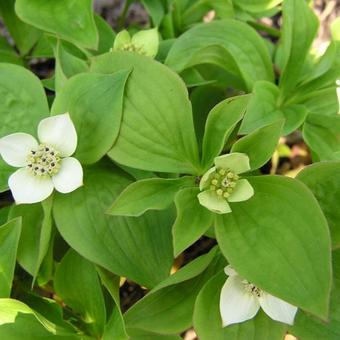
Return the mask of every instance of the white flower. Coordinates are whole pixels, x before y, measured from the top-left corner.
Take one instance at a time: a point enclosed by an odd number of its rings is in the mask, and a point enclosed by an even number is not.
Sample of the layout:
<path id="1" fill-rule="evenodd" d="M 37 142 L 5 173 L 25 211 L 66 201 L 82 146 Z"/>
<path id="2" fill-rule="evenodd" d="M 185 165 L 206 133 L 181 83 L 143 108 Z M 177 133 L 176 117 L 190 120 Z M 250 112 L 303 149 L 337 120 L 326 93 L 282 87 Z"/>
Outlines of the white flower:
<path id="1" fill-rule="evenodd" d="M 220 301 L 220 311 L 223 323 L 223 327 L 233 324 L 243 322 L 253 318 L 257 313 L 261 307 L 264 311 L 271 319 L 292 325 L 297 311 L 297 307 L 267 293 L 240 277 L 234 269 L 230 265 L 225 268 L 225 273 L 229 276 L 221 290 Z"/>
<path id="2" fill-rule="evenodd" d="M 83 184 L 83 172 L 82 167 L 78 160 L 70 156 L 75 152 L 77 144 L 77 133 L 68 113 L 45 118 L 39 123 L 38 130 L 38 136 L 40 143 L 32 136 L 26 133 L 15 133 L 4 137 L 0 139 L 0 153 L 3 160 L 11 166 L 20 168 L 9 177 L 8 184 L 14 198 L 17 204 L 26 203 L 34 203 L 42 201 L 51 195 L 54 188 L 61 193 L 68 193 L 75 190 Z"/>

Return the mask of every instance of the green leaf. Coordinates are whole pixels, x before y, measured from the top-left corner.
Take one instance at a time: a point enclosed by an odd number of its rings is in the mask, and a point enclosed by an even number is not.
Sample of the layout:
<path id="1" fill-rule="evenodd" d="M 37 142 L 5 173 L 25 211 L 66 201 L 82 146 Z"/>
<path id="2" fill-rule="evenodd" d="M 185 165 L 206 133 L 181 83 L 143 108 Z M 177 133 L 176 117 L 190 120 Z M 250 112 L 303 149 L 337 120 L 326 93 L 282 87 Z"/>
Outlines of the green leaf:
<path id="1" fill-rule="evenodd" d="M 199 203 L 197 196 L 200 191 L 199 188 L 185 188 L 178 192 L 175 198 L 175 202 L 177 210 L 177 216 L 172 231 L 173 235 L 174 251 L 175 257 L 192 244 L 204 234 L 213 223 L 213 214 L 202 206 Z"/>
<path id="2" fill-rule="evenodd" d="M 25 0 L 16 0 L 15 7 L 16 12 L 20 19 L 27 23 L 40 29 L 54 34 L 63 39 L 71 42 L 78 46 L 92 49 L 96 49 L 98 45 L 98 34 L 94 19 L 92 8 L 92 0 L 60 0 L 56 1 L 52 0 L 30 0 L 29 3 Z"/>
<path id="3" fill-rule="evenodd" d="M 1 207 L 0 210 L 0 225 L 5 224 L 8 220 L 8 215 L 11 208 L 11 206 L 4 206 L 6 207 Z"/>
<path id="4" fill-rule="evenodd" d="M 194 185 L 195 181 L 193 177 L 181 177 L 174 179 L 154 178 L 137 181 L 129 185 L 118 197 L 108 211 L 109 215 L 134 216 L 140 216 L 146 211 L 151 209 L 160 210 L 167 208 L 173 201 L 176 194 L 181 188 Z"/>
<path id="5" fill-rule="evenodd" d="M 23 66 L 23 62 L 19 55 L 18 55 L 13 47 L 7 42 L 6 38 L 0 36 L 0 62 L 3 63 L 8 63 L 17 64 Z"/>
<path id="6" fill-rule="evenodd" d="M 273 123 L 281 119 L 285 119 L 285 123 L 283 129 L 283 134 L 286 135 L 292 132 L 300 126 L 304 122 L 307 112 L 304 106 L 296 104 L 279 104 L 279 99 L 280 91 L 276 85 L 272 83 L 264 81 L 258 81 L 254 87 L 253 94 L 250 99 L 248 107 L 239 132 L 243 134 L 248 134 L 260 128 Z"/>
<path id="7" fill-rule="evenodd" d="M 4 192 L 4 191 L 8 190 L 8 186 L 7 182 L 9 177 L 13 172 L 13 168 L 8 165 L 1 159 L 0 160 L 0 192 Z"/>
<path id="8" fill-rule="evenodd" d="M 247 201 L 231 204 L 233 213 L 217 216 L 215 230 L 218 242 L 224 255 L 240 275 L 269 293 L 318 316 L 324 319 L 328 317 L 329 298 L 331 279 L 330 256 L 330 240 L 327 222 L 318 203 L 307 187 L 300 182 L 286 177 L 274 176 L 249 177 L 248 179 L 255 191 L 254 196 Z"/>
<path id="9" fill-rule="evenodd" d="M 224 62 L 224 68 L 231 71 L 236 74 L 240 74 L 250 91 L 255 81 L 262 80 L 273 81 L 273 75 L 272 67 L 268 50 L 264 42 L 255 30 L 244 23 L 234 20 L 226 20 L 224 21 L 217 21 L 207 24 L 200 24 L 195 26 L 179 37 L 173 45 L 166 60 L 166 64 L 177 72 L 181 72 L 186 68 L 191 67 L 197 64 L 205 64 L 206 60 L 211 61 L 210 49 L 218 46 L 217 54 L 221 53 L 226 60 Z M 213 62 L 221 66 L 221 61 Z M 216 55 L 213 60 L 218 59 Z"/>
<path id="10" fill-rule="evenodd" d="M 306 1 L 294 0 L 285 0 L 283 3 L 283 20 L 282 43 L 284 63 L 283 63 L 282 74 L 280 78 L 280 87 L 282 91 L 282 97 L 288 98 L 289 93 L 293 91 L 301 76 L 304 64 L 311 45 L 318 29 L 318 20 L 312 9 L 308 5 Z M 300 39 L 303 35 L 304 39 Z"/>
<path id="11" fill-rule="evenodd" d="M 334 66 L 339 62 L 337 59 L 339 52 L 339 43 L 332 41 L 328 46 L 326 50 L 322 56 L 318 59 L 312 67 L 308 73 L 307 71 L 301 85 L 299 85 L 306 89 L 306 84 L 310 85 L 311 81 L 315 88 L 320 88 L 316 84 L 320 85 L 319 81 L 330 71 L 335 71 L 336 73 L 340 72 L 337 70 L 333 70 Z M 334 80 L 337 78 L 335 76 Z"/>
<path id="12" fill-rule="evenodd" d="M 194 131 L 191 106 L 185 86 L 180 78 L 163 65 L 149 58 L 134 53 L 124 52 L 113 52 L 93 59 L 92 72 L 106 73 L 112 73 L 122 69 L 134 68 L 127 83 L 124 101 L 123 117 L 119 137 L 108 155 L 115 161 L 124 165 L 144 170 L 167 172 L 197 174 L 199 170 L 197 144 Z"/>
<path id="13" fill-rule="evenodd" d="M 250 163 L 251 170 L 257 169 L 264 165 L 271 157 L 276 149 L 281 133 L 283 125 L 283 119 L 263 127 L 256 130 L 250 134 L 238 140 L 232 147 L 231 152 L 235 152 L 244 153 L 248 155 Z"/>
<path id="14" fill-rule="evenodd" d="M 75 76 L 68 80 L 61 92 L 58 93 L 52 107 L 52 114 L 59 114 L 68 111 L 77 130 L 78 140 L 78 147 L 74 156 L 84 164 L 89 164 L 94 163 L 101 159 L 113 145 L 119 133 L 122 116 L 123 99 L 125 84 L 130 72 L 125 70 L 116 73 L 107 75 L 91 73 L 81 74 Z"/>
<path id="15" fill-rule="evenodd" d="M 201 74 L 197 69 L 196 67 L 192 67 L 192 68 L 185 69 L 180 75 L 182 79 L 185 83 L 188 88 L 199 87 L 216 82 L 213 80 L 205 80 Z"/>
<path id="16" fill-rule="evenodd" d="M 182 77 L 192 70 L 196 69 L 200 70 L 201 76 L 206 74 L 206 69 L 215 68 L 216 72 L 213 76 L 208 79 L 203 81 L 201 79 L 200 83 L 215 82 L 221 79 L 221 82 L 225 81 L 224 82 L 223 86 L 230 81 L 233 81 L 229 84 L 233 87 L 239 88 L 246 91 L 247 87 L 245 81 L 239 71 L 238 67 L 233 58 L 227 50 L 221 46 L 216 44 L 208 46 L 199 50 L 200 51 L 191 57 L 190 63 L 184 70 L 180 72 Z"/>
<path id="17" fill-rule="evenodd" d="M 53 58 L 54 56 L 53 51 L 53 47 L 52 49 L 53 44 L 51 44 L 51 40 L 57 41 L 57 39 L 53 37 L 48 33 L 43 33 L 40 37 L 37 43 L 34 47 L 30 53 L 30 57 L 35 58 L 33 57 L 40 58 Z"/>
<path id="18" fill-rule="evenodd" d="M 315 114 L 331 116 L 337 116 L 339 109 L 339 105 L 336 86 L 333 86 L 328 88 L 312 92 L 308 92 L 301 100 L 301 104 L 306 107 L 308 113 Z"/>
<path id="19" fill-rule="evenodd" d="M 52 204 L 52 197 L 41 204 L 23 205 L 16 205 L 12 207 L 9 214 L 9 218 L 22 217 L 22 230 L 17 255 L 17 260 L 19 263 L 33 278 L 32 285 L 34 283 L 45 256 L 48 250 L 51 238 L 52 228 L 52 218 L 51 214 Z"/>
<path id="20" fill-rule="evenodd" d="M 209 168 L 213 162 L 215 157 L 219 155 L 223 149 L 227 140 L 235 128 L 237 124 L 242 118 L 245 112 L 250 96 L 239 96 L 226 99 L 214 107 L 210 112 L 207 119 L 203 141 L 202 165 L 205 170 Z"/>
<path id="21" fill-rule="evenodd" d="M 105 326 L 105 330 L 103 336 L 103 340 L 109 340 L 113 338 L 119 340 L 128 340 L 128 336 L 126 332 L 124 319 L 120 309 L 120 298 L 119 294 L 120 284 L 120 277 L 113 274 L 100 267 L 97 267 L 97 271 L 101 279 L 102 283 L 105 287 L 114 301 L 115 305 L 111 314 L 110 318 Z"/>
<path id="22" fill-rule="evenodd" d="M 164 1 L 156 0 L 142 0 L 142 2 L 145 8 L 149 14 L 152 20 L 153 26 L 159 26 L 165 14 Z"/>
<path id="23" fill-rule="evenodd" d="M 238 6 L 247 11 L 256 13 L 266 11 L 273 8 L 274 7 L 278 6 L 279 4 L 283 2 L 283 0 L 259 0 L 255 1 L 251 0 L 237 0 L 236 2 L 237 6 Z"/>
<path id="24" fill-rule="evenodd" d="M 64 239 L 78 252 L 84 257 L 118 275 L 126 277 L 144 286 L 152 287 L 169 275 L 172 261 L 171 226 L 173 222 L 172 211 L 149 212 L 138 218 L 128 217 L 113 217 L 105 214 L 112 201 L 131 181 L 128 176 L 108 162 L 95 165 L 84 169 L 84 179 L 85 185 L 77 190 L 67 195 L 56 194 L 54 205 L 54 215 L 57 227 Z"/>
<path id="25" fill-rule="evenodd" d="M 53 338 L 66 340 L 79 339 L 77 335 L 68 328 L 66 329 L 51 322 L 33 310 L 25 304 L 15 299 L 0 299 L 0 336 L 4 339 L 17 340 L 28 339 L 26 340 L 47 339 Z"/>
<path id="26" fill-rule="evenodd" d="M 213 10 L 215 10 L 217 17 L 221 18 L 222 19 L 231 19 L 235 16 L 233 4 L 232 0 L 209 0 L 210 1 L 213 7 Z"/>
<path id="27" fill-rule="evenodd" d="M 97 51 L 99 55 L 107 52 L 112 48 L 112 46 L 114 40 L 115 34 L 112 28 L 106 20 L 99 15 L 95 14 L 95 21 L 99 35 L 99 42 Z"/>
<path id="28" fill-rule="evenodd" d="M 311 66 L 311 70 L 308 72 L 306 72 L 306 77 L 303 81 L 294 92 L 293 97 L 303 96 L 313 91 L 317 90 L 321 90 L 327 87 L 334 86 L 335 81 L 339 78 L 340 74 L 340 41 L 332 41 L 329 45 L 324 55 L 320 58 L 316 64 Z"/>
<path id="29" fill-rule="evenodd" d="M 53 47 L 55 60 L 55 89 L 57 93 L 61 90 L 66 83 L 67 79 L 79 73 L 87 72 L 88 67 L 87 63 L 83 60 L 73 55 L 66 50 L 59 39 Z"/>
<path id="30" fill-rule="evenodd" d="M 222 322 L 220 314 L 219 306 L 221 289 L 227 278 L 223 270 L 210 279 L 205 285 L 197 297 L 193 316 L 194 328 L 199 338 L 203 340 L 228 340 L 241 340 L 245 339 L 250 340 L 283 340 L 287 326 L 283 324 L 270 319 L 260 310 L 256 317 L 246 322 L 241 323 L 222 328 Z"/>
<path id="31" fill-rule="evenodd" d="M 26 304 L 38 315 L 41 316 L 61 328 L 64 328 L 65 331 L 69 330 L 73 334 L 77 329 L 68 321 L 64 320 L 63 315 L 63 307 L 59 303 L 52 299 L 47 298 L 39 295 L 30 290 L 20 290 L 20 301 Z"/>
<path id="32" fill-rule="evenodd" d="M 190 95 L 190 100 L 192 104 L 193 110 L 194 121 L 196 134 L 200 148 L 202 145 L 205 129 L 206 120 L 209 113 L 213 108 L 215 106 L 223 100 L 225 99 L 225 92 L 222 88 L 212 85 L 206 85 L 204 86 L 200 86 L 193 89 Z"/>
<path id="33" fill-rule="evenodd" d="M 82 320 L 84 322 L 89 333 L 99 338 L 103 333 L 106 320 L 106 312 L 103 294 L 97 273 L 94 265 L 82 257 L 71 249 L 65 255 L 57 267 L 54 280 L 54 286 L 56 293 L 63 301 L 67 305 L 72 308 L 75 312 L 79 313 Z"/>
<path id="34" fill-rule="evenodd" d="M 322 160 L 333 160 L 340 159 L 338 154 L 340 150 L 340 115 L 328 116 L 313 114 L 309 114 L 303 128 L 303 136 L 305 141 L 308 145 L 318 156 Z"/>
<path id="35" fill-rule="evenodd" d="M 198 293 L 204 284 L 216 270 L 219 270 L 224 264 L 221 258 L 216 257 L 216 247 L 211 252 L 194 260 L 164 281 L 162 282 L 143 298 L 130 308 L 124 315 L 126 321 L 127 327 L 136 328 L 151 332 L 163 334 L 172 334 L 182 332 L 191 326 L 192 322 L 192 314 L 195 300 Z"/>
<path id="36" fill-rule="evenodd" d="M 20 236 L 21 228 L 21 218 L 16 218 L 18 219 L 13 219 L 0 227 L 0 243 L 1 247 L 0 258 L 0 297 L 5 298 L 10 296 L 11 291 L 16 259 L 16 255 Z"/>
<path id="37" fill-rule="evenodd" d="M 117 306 L 115 306 L 113 310 L 110 318 L 105 327 L 105 330 L 102 339 L 105 340 L 117 339 L 118 340 L 128 340 L 129 338 L 127 333 L 126 332 L 123 317 Z"/>
<path id="38" fill-rule="evenodd" d="M 209 11 L 214 10 L 216 18 L 233 18 L 234 14 L 233 5 L 231 0 L 199 0 L 197 1 L 191 1 L 187 2 L 187 6 L 180 11 L 181 29 L 184 31 L 196 24 L 203 21 L 205 16 Z"/>
<path id="39" fill-rule="evenodd" d="M 334 273 L 332 290 L 330 312 L 330 317 L 328 321 L 324 322 L 302 311 L 299 311 L 295 319 L 294 325 L 288 331 L 302 340 L 307 339 L 317 339 L 338 340 L 340 336 L 340 307 L 339 303 L 340 295 L 340 250 L 335 250 L 332 255 L 333 261 L 333 273 Z"/>
<path id="40" fill-rule="evenodd" d="M 4 63 L 0 65 L 0 91 L 2 102 L 0 109 L 0 137 L 4 136 L 11 133 L 20 132 L 24 132 L 35 135 L 38 122 L 44 117 L 49 115 L 49 109 L 44 90 L 40 81 L 34 74 L 22 67 L 16 65 Z M 3 162 L 5 161 L 0 160 L 0 191 L 5 191 L 8 187 L 7 182 L 8 176 L 14 169 Z"/>
<path id="41" fill-rule="evenodd" d="M 316 163 L 305 168 L 300 172 L 296 178 L 303 182 L 303 183 L 309 187 L 317 199 L 327 219 L 331 234 L 332 244 L 334 248 L 340 247 L 340 211 L 338 207 L 338 203 L 340 199 L 340 162 L 322 162 L 320 163 Z"/>
<path id="42" fill-rule="evenodd" d="M 132 340 L 151 340 L 149 339 L 156 340 L 182 340 L 183 338 L 177 335 L 163 335 L 150 332 L 138 329 L 132 328 L 128 328 L 129 334 L 129 339 Z M 155 0 L 158 1 L 160 0 Z"/>
<path id="43" fill-rule="evenodd" d="M 14 40 L 17 47 L 22 55 L 26 55 L 32 48 L 38 40 L 41 35 L 41 32 L 35 28 L 23 22 L 19 18 L 16 14 L 14 9 L 15 5 L 15 0 L 2 0 L 0 3 L 0 8 L 1 16 L 11 36 Z"/>

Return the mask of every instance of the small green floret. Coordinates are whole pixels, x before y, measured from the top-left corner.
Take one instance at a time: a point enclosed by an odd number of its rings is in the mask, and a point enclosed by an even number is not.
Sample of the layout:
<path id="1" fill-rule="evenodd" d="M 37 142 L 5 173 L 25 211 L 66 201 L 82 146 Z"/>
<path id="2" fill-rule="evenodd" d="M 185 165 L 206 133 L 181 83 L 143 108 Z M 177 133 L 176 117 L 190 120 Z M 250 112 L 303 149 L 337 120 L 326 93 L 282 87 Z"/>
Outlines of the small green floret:
<path id="1" fill-rule="evenodd" d="M 255 193 L 249 182 L 245 179 L 240 178 L 239 174 L 250 170 L 249 159 L 246 154 L 238 153 L 233 153 L 215 158 L 215 166 L 206 172 L 203 176 L 200 182 L 200 188 L 201 192 L 198 196 L 199 202 L 208 209 L 216 213 L 222 214 L 232 212 L 228 202 L 236 202 L 248 200 Z"/>
<path id="2" fill-rule="evenodd" d="M 113 47 L 113 51 L 127 51 L 136 53 L 154 58 L 157 55 L 159 46 L 159 37 L 157 28 L 152 29 L 140 31 L 135 34 L 131 37 L 130 33 L 126 29 L 118 33 L 115 39 Z"/>

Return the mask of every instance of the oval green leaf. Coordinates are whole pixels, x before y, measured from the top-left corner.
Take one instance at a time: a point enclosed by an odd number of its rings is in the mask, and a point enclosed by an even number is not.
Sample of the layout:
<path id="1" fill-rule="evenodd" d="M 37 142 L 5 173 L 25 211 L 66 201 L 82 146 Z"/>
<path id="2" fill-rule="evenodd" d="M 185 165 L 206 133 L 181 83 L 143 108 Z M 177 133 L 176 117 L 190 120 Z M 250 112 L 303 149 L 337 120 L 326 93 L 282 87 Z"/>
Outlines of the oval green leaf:
<path id="1" fill-rule="evenodd" d="M 225 62 L 225 68 L 233 73 L 241 75 L 250 91 L 255 81 L 262 80 L 273 81 L 273 74 L 271 62 L 268 50 L 264 42 L 257 32 L 243 22 L 230 19 L 230 20 L 217 21 L 207 24 L 196 25 L 181 36 L 176 40 L 171 49 L 166 60 L 166 64 L 177 72 L 181 72 L 186 68 L 205 63 L 205 59 L 212 59 L 208 52 L 210 46 L 220 46 L 224 56 L 229 55 L 229 60 Z M 230 65 L 234 66 L 230 70 Z"/>
<path id="2" fill-rule="evenodd" d="M 235 152 L 244 153 L 248 155 L 250 163 L 251 171 L 259 168 L 262 166 L 270 159 L 277 147 L 281 133 L 284 121 L 280 120 L 273 123 L 258 129 L 246 136 L 238 140 L 232 147 L 231 152 Z"/>
<path id="3" fill-rule="evenodd" d="M 213 163 L 215 157 L 218 156 L 223 149 L 227 140 L 235 128 L 242 118 L 246 110 L 250 97 L 251 96 L 239 96 L 226 99 L 218 104 L 210 111 L 206 122 L 203 140 L 202 161 L 203 168 L 206 169 L 210 168 Z"/>
<path id="4" fill-rule="evenodd" d="M 92 7 L 92 0 L 57 0 L 31 0 L 28 2 L 25 0 L 17 0 L 15 6 L 16 13 L 23 21 L 44 31 L 52 33 L 61 38 L 83 47 L 92 49 L 96 49 L 98 44 L 98 34 L 94 19 Z"/>
<path id="5" fill-rule="evenodd" d="M 133 53 L 123 52 L 113 52 L 93 59 L 92 71 L 102 73 L 112 73 L 123 69 L 134 68 L 127 83 L 124 101 L 123 117 L 120 131 L 117 141 L 109 153 L 110 157 L 117 162 L 124 165 L 144 170 L 167 172 L 198 174 L 199 170 L 198 151 L 193 122 L 191 106 L 185 86 L 181 79 L 166 67 L 150 58 Z"/>

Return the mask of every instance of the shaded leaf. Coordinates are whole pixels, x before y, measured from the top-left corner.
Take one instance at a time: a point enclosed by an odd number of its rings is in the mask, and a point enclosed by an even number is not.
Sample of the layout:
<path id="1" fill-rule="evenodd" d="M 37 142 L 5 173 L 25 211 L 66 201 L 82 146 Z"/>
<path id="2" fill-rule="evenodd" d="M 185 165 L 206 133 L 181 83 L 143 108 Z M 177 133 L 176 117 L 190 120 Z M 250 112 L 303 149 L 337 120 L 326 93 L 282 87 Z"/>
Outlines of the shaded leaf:
<path id="1" fill-rule="evenodd" d="M 175 202 L 177 210 L 177 216 L 172 231 L 173 235 L 174 251 L 175 258 L 184 250 L 196 241 L 206 232 L 213 222 L 213 214 L 201 205 L 199 203 L 197 196 L 200 191 L 199 188 L 185 188 L 178 192 L 175 198 Z"/>
<path id="2" fill-rule="evenodd" d="M 13 219 L 0 227 L 0 242 L 1 246 L 0 261 L 0 297 L 5 298 L 9 297 L 11 292 L 12 284 L 14 273 L 16 258 L 17 249 L 19 241 L 21 229 L 21 218 L 16 218 L 18 219 Z"/>
<path id="3" fill-rule="evenodd" d="M 103 333 L 106 320 L 106 312 L 104 298 L 98 276 L 94 265 L 79 255 L 74 250 L 70 249 L 66 254 L 58 265 L 55 274 L 54 283 L 54 287 L 57 295 L 63 300 L 65 304 L 72 308 L 75 312 L 79 313 L 82 320 L 84 322 L 89 333 L 99 338 Z"/>

